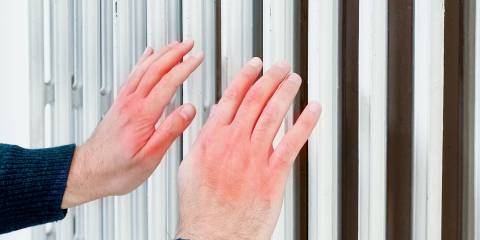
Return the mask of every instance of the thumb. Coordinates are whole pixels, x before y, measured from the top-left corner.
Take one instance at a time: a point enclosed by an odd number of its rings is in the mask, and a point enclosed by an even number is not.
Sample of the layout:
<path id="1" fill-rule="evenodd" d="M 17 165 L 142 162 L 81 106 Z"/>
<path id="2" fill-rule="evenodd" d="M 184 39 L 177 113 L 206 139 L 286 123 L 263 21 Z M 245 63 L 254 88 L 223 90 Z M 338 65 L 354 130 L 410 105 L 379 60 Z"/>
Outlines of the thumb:
<path id="1" fill-rule="evenodd" d="M 167 117 L 163 123 L 161 123 L 154 133 L 150 138 L 142 149 L 138 153 L 141 159 L 149 159 L 147 160 L 155 159 L 155 167 L 159 164 L 165 153 L 178 136 L 180 136 L 183 132 L 190 124 L 194 118 L 196 113 L 195 107 L 191 104 L 185 104 L 178 108 Z"/>

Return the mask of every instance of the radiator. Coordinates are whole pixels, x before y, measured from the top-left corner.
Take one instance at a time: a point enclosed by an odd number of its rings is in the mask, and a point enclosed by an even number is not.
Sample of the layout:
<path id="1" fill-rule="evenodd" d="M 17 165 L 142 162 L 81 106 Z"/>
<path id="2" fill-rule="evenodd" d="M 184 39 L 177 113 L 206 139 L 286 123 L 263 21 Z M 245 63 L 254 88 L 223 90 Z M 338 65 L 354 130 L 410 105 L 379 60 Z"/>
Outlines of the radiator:
<path id="1" fill-rule="evenodd" d="M 197 117 L 185 133 L 173 144 L 156 170 L 146 182 L 128 195 L 101 199 L 70 210 L 64 220 L 33 228 L 33 240 L 174 239 L 178 219 L 176 179 L 179 164 L 191 147 L 210 111 L 234 76 L 250 58 L 257 56 L 263 58 L 265 70 L 278 61 L 287 60 L 303 78 L 303 86 L 282 125 L 274 144 L 288 131 L 308 101 L 317 100 L 324 106 L 322 116 L 308 143 L 298 157 L 288 180 L 281 214 L 272 239 L 365 240 L 399 239 L 428 240 L 451 239 L 480 239 L 480 127 L 480 100 L 476 97 L 480 90 L 480 3 L 474 0 L 172 0 L 38 0 L 29 2 L 31 125 L 32 147 L 45 147 L 86 141 L 108 109 L 132 68 L 147 46 L 157 49 L 174 40 L 195 39 L 194 53 L 203 49 L 206 61 L 187 80 L 166 109 L 167 114 L 183 103 L 193 103 L 197 108 Z"/>

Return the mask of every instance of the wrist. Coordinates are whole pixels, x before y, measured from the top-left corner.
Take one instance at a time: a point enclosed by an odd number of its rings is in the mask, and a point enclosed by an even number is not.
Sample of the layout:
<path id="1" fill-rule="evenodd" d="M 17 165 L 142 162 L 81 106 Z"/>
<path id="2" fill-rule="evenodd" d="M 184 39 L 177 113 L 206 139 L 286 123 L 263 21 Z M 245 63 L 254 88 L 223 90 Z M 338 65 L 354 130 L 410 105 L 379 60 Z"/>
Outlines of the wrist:
<path id="1" fill-rule="evenodd" d="M 197 237 L 196 237 L 192 234 L 191 234 L 186 231 L 182 230 L 178 230 L 175 236 L 175 240 L 186 240 L 201 239 Z"/>
<path id="2" fill-rule="evenodd" d="M 179 227 L 179 228 L 175 237 L 176 240 L 180 239 L 185 240 L 205 240 L 214 239 L 213 234 L 208 234 L 206 235 L 202 232 L 197 231 L 189 228 Z M 217 238 L 215 239 L 219 239 L 221 238 Z M 208 232 L 208 230 L 205 231 Z"/>
<path id="3" fill-rule="evenodd" d="M 74 207 L 79 205 L 93 200 L 97 198 L 94 194 L 93 187 L 90 183 L 91 176 L 86 169 L 86 161 L 88 161 L 86 152 L 85 145 L 78 146 L 75 150 L 71 165 L 65 190 L 62 202 L 62 209 Z"/>
<path id="4" fill-rule="evenodd" d="M 231 238 L 240 239 L 253 239 L 245 236 L 243 234 L 231 232 L 232 231 L 223 231 L 219 225 L 218 229 L 214 229 L 210 227 L 195 228 L 195 227 L 191 228 L 187 228 L 181 227 L 177 230 L 177 234 L 175 236 L 176 240 L 180 239 L 185 240 L 206 240 L 229 239 L 233 239 Z"/>

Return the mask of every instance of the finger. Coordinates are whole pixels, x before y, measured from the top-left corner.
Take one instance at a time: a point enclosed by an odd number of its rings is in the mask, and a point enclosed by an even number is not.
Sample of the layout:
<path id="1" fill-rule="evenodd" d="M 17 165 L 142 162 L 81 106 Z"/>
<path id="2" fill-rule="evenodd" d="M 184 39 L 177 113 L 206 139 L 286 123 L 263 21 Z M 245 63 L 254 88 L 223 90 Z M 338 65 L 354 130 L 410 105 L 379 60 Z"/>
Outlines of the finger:
<path id="1" fill-rule="evenodd" d="M 299 152 L 308 139 L 310 135 L 317 123 L 320 116 L 321 110 L 320 104 L 316 102 L 311 102 L 302 113 L 293 127 L 288 131 L 275 150 L 270 159 L 270 164 L 274 169 L 279 167 L 287 172 L 290 168 Z"/>
<path id="2" fill-rule="evenodd" d="M 193 41 L 186 41 L 176 46 L 171 50 L 166 53 L 152 64 L 144 75 L 138 87 L 137 91 L 143 96 L 147 96 L 154 87 L 160 80 L 166 74 L 176 65 L 180 62 L 185 55 L 192 49 L 194 45 Z"/>
<path id="3" fill-rule="evenodd" d="M 137 66 L 142 64 L 147 58 L 151 56 L 154 52 L 153 48 L 149 47 L 147 47 L 142 55 L 138 61 Z"/>
<path id="4" fill-rule="evenodd" d="M 266 106 L 257 122 L 252 134 L 252 142 L 261 149 L 268 149 L 271 145 L 282 123 L 284 118 L 300 87 L 301 83 L 301 79 L 299 75 L 294 73 L 289 76 L 279 87 Z"/>
<path id="5" fill-rule="evenodd" d="M 213 124 L 213 119 L 215 118 L 218 107 L 218 104 L 213 104 L 210 108 L 209 110 L 208 117 L 205 124 L 202 127 L 201 132 L 200 130 L 200 134 L 201 136 L 203 132 L 207 132 L 211 129 L 215 128 L 217 126 L 214 122 Z"/>
<path id="6" fill-rule="evenodd" d="M 128 77 L 128 79 L 131 79 L 137 71 L 137 70 L 141 64 L 147 60 L 154 52 L 153 48 L 147 47 L 142 55 L 135 66 L 134 67 L 130 73 Z M 167 45 L 166 48 L 169 48 L 169 45 Z"/>
<path id="7" fill-rule="evenodd" d="M 260 58 L 253 58 L 245 65 L 225 91 L 221 99 L 218 104 L 218 113 L 216 117 L 221 124 L 230 124 L 232 121 L 236 113 L 241 102 L 249 89 L 256 80 L 261 71 L 262 67 L 262 62 Z"/>
<path id="8" fill-rule="evenodd" d="M 210 114 L 208 115 L 213 115 L 216 110 L 216 109 L 218 105 L 217 104 L 213 104 L 210 109 Z"/>
<path id="9" fill-rule="evenodd" d="M 120 94 L 127 94 L 127 95 L 132 93 L 137 89 L 138 85 L 145 73 L 152 64 L 166 53 L 171 50 L 177 45 L 180 44 L 176 41 L 175 41 L 162 48 L 158 51 L 154 52 L 152 50 L 152 54 L 144 59 L 141 63 L 137 64 L 137 65 L 131 73 L 128 79 L 129 79 L 125 86 L 122 90 Z"/>
<path id="10" fill-rule="evenodd" d="M 139 151 L 138 155 L 141 159 L 152 160 L 151 164 L 158 165 L 158 164 L 169 147 L 175 140 L 175 139 L 182 134 L 185 129 L 189 126 L 193 119 L 196 113 L 195 107 L 190 104 L 185 104 L 178 108 L 168 116 L 163 123 L 161 123 L 154 133 L 147 142 L 143 148 Z"/>
<path id="11" fill-rule="evenodd" d="M 169 103 L 171 99 L 175 94 L 177 90 L 181 85 L 198 66 L 203 62 L 204 56 L 203 51 L 193 56 L 188 57 L 185 61 L 172 68 L 154 88 L 148 96 L 146 100 L 146 104 L 148 113 L 152 115 L 155 120 L 160 117 L 163 111 L 164 106 L 165 106 Z"/>
<path id="12" fill-rule="evenodd" d="M 267 71 L 265 75 L 259 80 L 249 89 L 244 98 L 233 121 L 235 124 L 239 124 L 246 132 L 247 130 L 250 135 L 260 114 L 268 101 L 281 83 L 288 75 L 291 68 L 289 64 L 285 62 L 280 63 L 275 65 Z"/>

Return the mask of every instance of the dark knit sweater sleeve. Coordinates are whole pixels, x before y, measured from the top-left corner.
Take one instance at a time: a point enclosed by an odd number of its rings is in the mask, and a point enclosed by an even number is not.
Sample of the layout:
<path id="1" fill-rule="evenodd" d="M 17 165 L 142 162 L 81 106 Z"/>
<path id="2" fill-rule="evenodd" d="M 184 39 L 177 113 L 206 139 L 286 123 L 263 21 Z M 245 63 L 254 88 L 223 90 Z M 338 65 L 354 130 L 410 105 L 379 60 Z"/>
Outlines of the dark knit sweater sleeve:
<path id="1" fill-rule="evenodd" d="M 23 228 L 44 223 L 63 219 L 66 214 L 66 210 L 61 209 L 61 204 L 66 186 L 69 170 L 75 148 L 75 144 L 52 148 L 32 150 L 24 149 L 17 146 L 0 144 L 0 233 L 4 233 Z"/>

